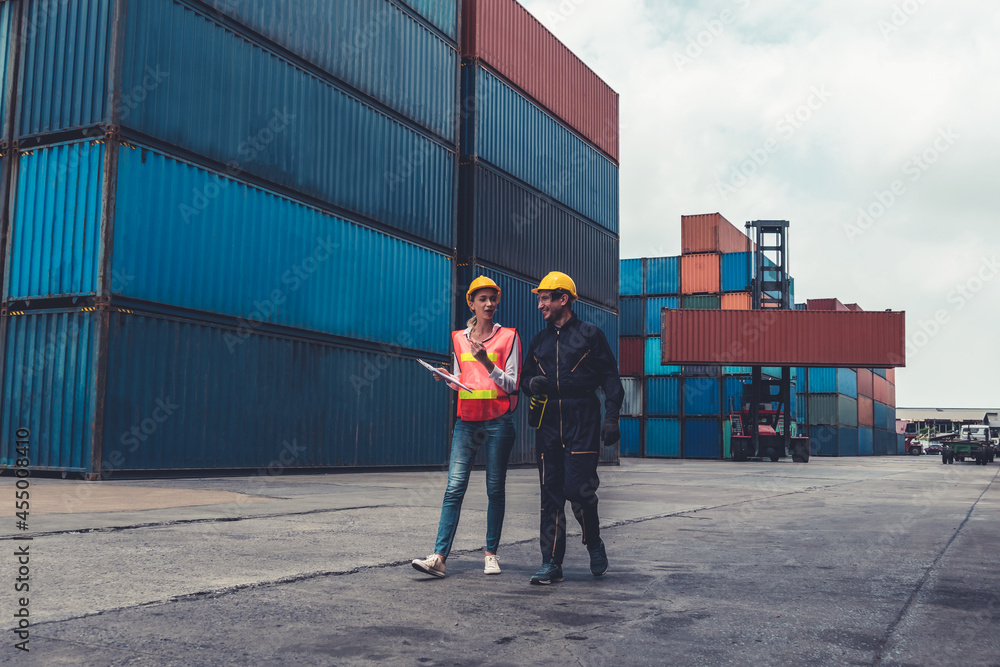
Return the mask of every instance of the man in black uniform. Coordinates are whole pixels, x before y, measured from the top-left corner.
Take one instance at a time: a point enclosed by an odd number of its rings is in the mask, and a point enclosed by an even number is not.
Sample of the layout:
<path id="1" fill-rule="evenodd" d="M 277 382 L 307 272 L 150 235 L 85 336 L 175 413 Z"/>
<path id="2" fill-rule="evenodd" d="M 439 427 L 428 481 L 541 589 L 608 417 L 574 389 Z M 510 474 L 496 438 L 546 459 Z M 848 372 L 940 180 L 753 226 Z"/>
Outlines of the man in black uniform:
<path id="1" fill-rule="evenodd" d="M 550 272 L 532 292 L 538 294 L 538 307 L 548 325 L 532 339 L 525 355 L 521 378 L 521 390 L 530 396 L 548 398 L 536 434 L 536 453 L 541 489 L 540 542 L 543 566 L 529 581 L 533 584 L 548 584 L 561 581 L 566 535 L 565 501 L 569 500 L 575 517 L 582 527 L 583 541 L 589 550 L 591 573 L 599 577 L 607 571 L 608 562 L 604 544 L 600 536 L 597 489 L 599 485 L 597 470 L 601 440 L 606 447 L 617 443 L 620 437 L 618 418 L 624 395 L 615 357 L 602 331 L 593 324 L 580 321 L 571 310 L 577 295 L 574 281 L 564 273 Z M 602 425 L 600 403 L 595 390 L 602 387 L 605 395 L 605 417 Z"/>

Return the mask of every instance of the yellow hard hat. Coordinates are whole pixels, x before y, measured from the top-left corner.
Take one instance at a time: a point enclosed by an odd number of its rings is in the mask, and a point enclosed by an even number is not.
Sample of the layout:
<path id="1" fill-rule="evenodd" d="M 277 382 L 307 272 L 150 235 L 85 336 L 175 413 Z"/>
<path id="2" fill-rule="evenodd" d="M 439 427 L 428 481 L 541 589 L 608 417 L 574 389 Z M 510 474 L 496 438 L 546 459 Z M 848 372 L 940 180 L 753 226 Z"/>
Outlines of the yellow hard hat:
<path id="1" fill-rule="evenodd" d="M 467 292 L 466 297 L 469 304 L 471 307 L 473 293 L 480 289 L 487 288 L 491 288 L 496 290 L 498 298 L 500 297 L 501 291 L 500 287 L 491 279 L 485 276 L 481 276 L 472 281 Z"/>
<path id="2" fill-rule="evenodd" d="M 530 290 L 534 293 L 538 293 L 541 290 L 553 290 L 560 289 L 569 293 L 574 299 L 578 298 L 575 283 L 567 274 L 556 271 L 552 271 L 543 278 L 537 288 Z"/>

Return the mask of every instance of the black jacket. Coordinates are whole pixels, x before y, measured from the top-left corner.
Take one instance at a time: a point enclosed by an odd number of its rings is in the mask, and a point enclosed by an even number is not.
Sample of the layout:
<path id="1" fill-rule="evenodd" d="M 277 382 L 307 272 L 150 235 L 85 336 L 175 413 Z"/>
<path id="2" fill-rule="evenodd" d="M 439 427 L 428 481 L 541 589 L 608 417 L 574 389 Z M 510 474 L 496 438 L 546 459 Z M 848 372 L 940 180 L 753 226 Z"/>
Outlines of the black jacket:
<path id="1" fill-rule="evenodd" d="M 596 389 L 602 388 L 605 395 L 605 418 L 618 420 L 624 394 L 615 357 L 602 331 L 595 325 L 580 321 L 575 314 L 558 330 L 552 323 L 533 337 L 525 354 L 520 383 L 521 391 L 530 396 L 529 383 L 534 376 L 543 375 L 549 379 L 553 389 L 548 392 L 549 397 L 569 399 L 593 396 Z"/>

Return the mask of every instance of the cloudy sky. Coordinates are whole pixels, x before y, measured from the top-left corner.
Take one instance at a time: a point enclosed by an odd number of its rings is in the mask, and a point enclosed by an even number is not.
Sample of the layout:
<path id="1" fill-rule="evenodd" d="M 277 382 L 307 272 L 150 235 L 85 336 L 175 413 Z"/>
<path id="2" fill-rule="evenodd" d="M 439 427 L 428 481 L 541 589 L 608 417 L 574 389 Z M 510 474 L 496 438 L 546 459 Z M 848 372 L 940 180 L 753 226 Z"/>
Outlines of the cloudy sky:
<path id="1" fill-rule="evenodd" d="M 835 297 L 870 310 L 891 309 L 907 311 L 907 367 L 897 371 L 897 405 L 909 407 L 998 407 L 1000 403 L 1000 192 L 996 165 L 1000 148 L 1000 6 L 991 2 L 924 0 L 712 0 L 681 2 L 626 0 L 520 0 L 524 5 L 621 95 L 621 257 L 680 255 L 680 215 L 718 211 L 738 226 L 751 219 L 789 219 L 790 273 L 796 278 L 796 299 Z"/>

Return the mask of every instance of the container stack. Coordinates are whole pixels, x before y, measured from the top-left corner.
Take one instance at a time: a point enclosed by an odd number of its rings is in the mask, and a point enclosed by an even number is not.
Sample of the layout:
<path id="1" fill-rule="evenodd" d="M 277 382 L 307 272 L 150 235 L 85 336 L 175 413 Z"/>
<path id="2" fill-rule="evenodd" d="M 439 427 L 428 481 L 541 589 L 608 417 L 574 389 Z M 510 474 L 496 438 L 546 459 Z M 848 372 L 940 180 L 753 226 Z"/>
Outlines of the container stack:
<path id="1" fill-rule="evenodd" d="M 451 2 L 274 3 L 270 0 L 79 0 L 70 3 L 0 2 L 4 68 L 3 222 L 4 242 L 0 421 L 6 424 L 1 462 L 11 464 L 13 428 L 29 428 L 35 449 L 32 468 L 108 476 L 116 471 L 440 464 L 446 458 L 452 400 L 413 359 L 444 362 L 453 318 L 459 127 L 454 115 L 459 88 L 458 7 Z"/>
<path id="2" fill-rule="evenodd" d="M 894 370 L 861 368 L 798 368 L 799 377 L 805 380 L 798 385 L 797 402 L 801 409 L 797 416 L 800 431 L 810 435 L 812 454 L 823 456 L 857 456 L 892 455 L 905 452 L 905 447 L 897 436 L 895 426 L 895 401 L 894 386 L 888 377 L 894 378 Z M 804 307 L 809 310 L 860 311 L 858 304 L 844 304 L 834 298 L 808 300 Z"/>
<path id="3" fill-rule="evenodd" d="M 544 324 L 531 290 L 549 271 L 561 271 L 574 278 L 580 299 L 573 307 L 577 316 L 602 328 L 613 350 L 618 350 L 618 258 L 619 254 L 618 95 L 514 0 L 464 0 L 462 7 L 462 73 L 461 159 L 459 168 L 458 283 L 455 324 L 463 328 L 470 314 L 465 302 L 465 289 L 476 276 L 487 275 L 499 284 L 503 293 L 496 321 L 518 329 L 524 349 Z M 527 424 L 527 410 L 516 412 L 517 437 L 511 463 L 534 463 L 534 432 Z M 602 460 L 617 461 L 617 448 L 605 448 Z"/>
<path id="4" fill-rule="evenodd" d="M 682 216 L 681 222 L 683 255 L 676 257 L 627 259 L 620 262 L 621 314 L 620 370 L 623 376 L 628 376 L 636 399 L 630 403 L 628 441 L 623 437 L 622 455 L 647 457 L 720 458 L 729 456 L 728 414 L 739 405 L 743 384 L 749 381 L 751 369 L 747 367 L 691 366 L 661 365 L 660 334 L 660 315 L 662 308 L 731 309 L 748 310 L 751 306 L 750 279 L 754 246 L 750 239 L 718 213 Z M 777 377 L 781 369 L 765 367 L 764 374 Z"/>

